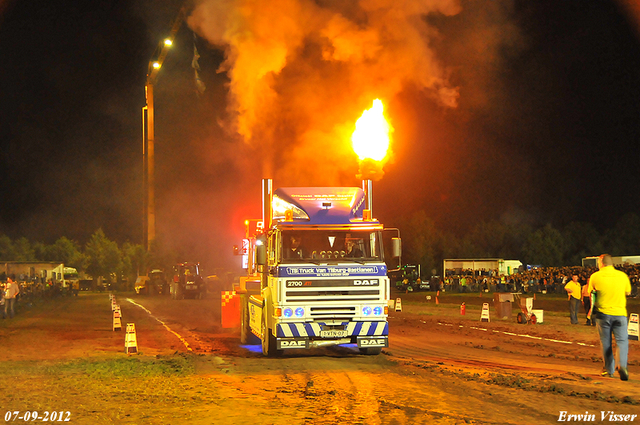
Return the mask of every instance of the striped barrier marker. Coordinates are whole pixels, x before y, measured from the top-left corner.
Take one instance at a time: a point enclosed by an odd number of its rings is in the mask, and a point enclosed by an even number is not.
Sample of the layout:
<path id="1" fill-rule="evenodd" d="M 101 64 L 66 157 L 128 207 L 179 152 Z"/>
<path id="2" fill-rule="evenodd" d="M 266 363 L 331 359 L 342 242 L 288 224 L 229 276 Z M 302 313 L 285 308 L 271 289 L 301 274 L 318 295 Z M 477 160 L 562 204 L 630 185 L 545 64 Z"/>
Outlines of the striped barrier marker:
<path id="1" fill-rule="evenodd" d="M 113 311 L 113 331 L 120 331 L 121 329 L 121 316 L 119 308 L 118 310 Z"/>
<path id="2" fill-rule="evenodd" d="M 138 352 L 137 341 L 135 327 L 134 323 L 127 323 L 126 329 L 125 340 L 125 353 L 130 354 Z"/>
<path id="3" fill-rule="evenodd" d="M 481 322 L 490 322 L 489 304 L 487 303 L 483 303 L 483 305 L 481 315 Z"/>

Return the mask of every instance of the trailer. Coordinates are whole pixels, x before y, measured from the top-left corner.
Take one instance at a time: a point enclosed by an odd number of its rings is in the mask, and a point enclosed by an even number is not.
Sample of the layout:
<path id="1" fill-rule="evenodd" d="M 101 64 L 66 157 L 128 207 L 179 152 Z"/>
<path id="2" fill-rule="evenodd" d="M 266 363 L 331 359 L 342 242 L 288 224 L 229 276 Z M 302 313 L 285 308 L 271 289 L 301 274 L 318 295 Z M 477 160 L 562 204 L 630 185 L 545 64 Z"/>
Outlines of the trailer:
<path id="1" fill-rule="evenodd" d="M 400 261 L 400 238 L 397 229 L 386 230 L 371 214 L 371 181 L 364 181 L 363 188 L 297 187 L 281 188 L 273 192 L 271 180 L 263 180 L 263 220 L 246 220 L 248 228 L 243 246 L 248 272 L 240 281 L 237 291 L 241 296 L 241 343 L 250 343 L 253 337 L 262 345 L 262 353 L 267 356 L 277 355 L 292 349 L 305 349 L 352 343 L 364 354 L 379 354 L 384 347 L 388 347 L 388 301 L 390 297 L 390 288 L 383 242 L 383 232 L 390 232 L 390 261 Z"/>
<path id="2" fill-rule="evenodd" d="M 509 275 L 517 273 L 522 269 L 522 262 L 518 260 L 511 260 L 488 258 L 482 259 L 443 259 L 443 272 L 444 276 L 455 275 L 483 275 L 487 276 L 492 274 L 495 275 Z"/>
<path id="3" fill-rule="evenodd" d="M 640 264 L 640 256 L 612 256 L 613 265 L 616 266 L 632 265 L 636 264 Z M 590 256 L 582 258 L 582 267 L 588 267 L 597 268 L 597 261 L 600 256 Z"/>

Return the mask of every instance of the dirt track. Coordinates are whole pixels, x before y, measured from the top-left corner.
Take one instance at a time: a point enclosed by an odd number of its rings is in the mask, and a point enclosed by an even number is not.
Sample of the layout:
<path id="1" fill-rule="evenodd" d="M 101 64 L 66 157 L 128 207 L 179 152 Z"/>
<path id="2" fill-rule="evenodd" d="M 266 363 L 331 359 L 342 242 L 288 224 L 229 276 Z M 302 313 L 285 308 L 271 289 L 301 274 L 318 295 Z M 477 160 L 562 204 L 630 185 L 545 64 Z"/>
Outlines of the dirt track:
<path id="1" fill-rule="evenodd" d="M 465 423 L 557 423 L 562 410 L 570 414 L 596 414 L 596 423 L 601 422 L 601 411 L 632 414 L 640 411 L 640 360 L 638 342 L 630 343 L 630 381 L 600 377 L 600 351 L 594 327 L 570 326 L 567 313 L 551 311 L 556 303 L 561 310 L 562 300 L 538 299 L 535 308 L 545 308 L 543 325 L 517 325 L 513 319 L 480 323 L 480 305 L 491 300 L 475 296 L 442 296 L 440 305 L 425 300 L 425 293 L 403 294 L 403 310 L 390 315 L 390 347 L 379 356 L 361 356 L 351 346 L 297 352 L 273 359 L 263 358 L 257 347 L 239 345 L 237 332 L 219 328 L 220 307 L 217 299 L 171 301 L 167 298 L 115 294 L 122 308 L 123 322 L 135 322 L 140 355 L 124 355 L 124 334 L 112 331 L 111 312 L 107 294 L 82 294 L 77 298 L 66 298 L 24 310 L 13 320 L 5 320 L 0 326 L 0 340 L 5 354 L 0 369 L 16 389 L 0 396 L 3 408 L 14 410 L 70 410 L 72 423 L 217 424 L 325 424 L 360 423 L 364 424 Z M 460 316 L 458 303 L 466 302 L 466 316 Z M 638 304 L 632 304 L 630 310 L 636 312 Z"/>

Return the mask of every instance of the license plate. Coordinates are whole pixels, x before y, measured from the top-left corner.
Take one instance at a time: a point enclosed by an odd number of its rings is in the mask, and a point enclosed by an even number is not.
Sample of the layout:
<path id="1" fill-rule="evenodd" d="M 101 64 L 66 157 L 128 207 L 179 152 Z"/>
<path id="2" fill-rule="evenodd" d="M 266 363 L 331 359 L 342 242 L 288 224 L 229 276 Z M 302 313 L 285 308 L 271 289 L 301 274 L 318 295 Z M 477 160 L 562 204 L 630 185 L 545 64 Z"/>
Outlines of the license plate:
<path id="1" fill-rule="evenodd" d="M 348 330 L 323 330 L 325 331 L 320 331 L 320 335 L 323 339 L 324 338 L 347 337 L 348 336 L 347 331 Z"/>

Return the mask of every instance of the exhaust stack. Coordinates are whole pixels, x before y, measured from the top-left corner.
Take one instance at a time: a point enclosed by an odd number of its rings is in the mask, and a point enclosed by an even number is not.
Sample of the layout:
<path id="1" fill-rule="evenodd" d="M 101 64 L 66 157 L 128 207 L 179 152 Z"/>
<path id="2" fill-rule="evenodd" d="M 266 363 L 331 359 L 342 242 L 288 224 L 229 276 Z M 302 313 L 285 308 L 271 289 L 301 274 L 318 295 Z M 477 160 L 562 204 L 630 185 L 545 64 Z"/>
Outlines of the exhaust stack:
<path id="1" fill-rule="evenodd" d="M 273 194 L 272 179 L 262 179 L 263 211 L 263 223 L 265 231 L 271 227 L 272 223 L 272 206 Z"/>
<path id="2" fill-rule="evenodd" d="M 372 211 L 372 201 L 373 203 L 372 194 L 372 179 L 366 179 L 362 181 L 362 187 L 365 194 L 365 210 L 363 213 L 363 220 L 371 220 L 373 216 Z"/>

